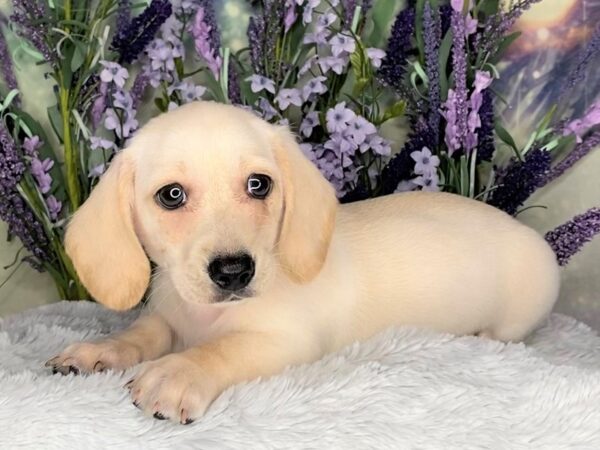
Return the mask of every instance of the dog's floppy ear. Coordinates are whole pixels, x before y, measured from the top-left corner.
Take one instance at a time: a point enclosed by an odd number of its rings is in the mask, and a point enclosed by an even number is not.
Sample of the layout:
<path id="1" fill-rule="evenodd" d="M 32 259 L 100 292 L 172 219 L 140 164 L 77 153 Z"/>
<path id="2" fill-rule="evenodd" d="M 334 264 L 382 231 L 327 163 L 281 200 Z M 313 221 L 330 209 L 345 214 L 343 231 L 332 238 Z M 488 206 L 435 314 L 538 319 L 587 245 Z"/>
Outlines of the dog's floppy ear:
<path id="1" fill-rule="evenodd" d="M 314 165 L 303 153 L 288 128 L 276 128 L 274 148 L 276 160 L 282 172 L 284 204 L 283 220 L 278 245 L 278 250 L 282 266 L 293 280 L 300 283 L 308 282 L 320 272 L 327 255 L 334 228 L 338 202 L 333 188 Z"/>
<path id="2" fill-rule="evenodd" d="M 88 199 L 75 213 L 68 226 L 65 238 L 65 248 L 81 280 L 94 299 L 110 308 L 120 310 L 129 309 L 139 303 L 149 284 L 150 270 L 150 263 L 135 233 L 133 221 L 134 164 L 129 149 L 116 156 L 107 171 L 102 177 Z"/>

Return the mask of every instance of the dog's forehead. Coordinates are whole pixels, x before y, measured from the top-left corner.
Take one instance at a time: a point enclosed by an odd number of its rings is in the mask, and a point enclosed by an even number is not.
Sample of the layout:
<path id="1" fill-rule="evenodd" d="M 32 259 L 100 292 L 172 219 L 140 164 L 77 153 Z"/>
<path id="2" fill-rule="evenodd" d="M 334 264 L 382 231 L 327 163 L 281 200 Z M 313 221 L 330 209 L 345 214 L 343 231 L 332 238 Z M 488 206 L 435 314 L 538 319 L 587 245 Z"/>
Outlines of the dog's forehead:
<path id="1" fill-rule="evenodd" d="M 230 157 L 246 154 L 269 157 L 271 153 L 268 126 L 246 111 L 231 106 L 214 104 L 206 102 L 188 105 L 163 115 L 154 120 L 144 129 L 139 133 L 144 135 L 145 144 L 142 151 L 154 158 L 167 159 L 180 155 L 185 157 L 204 158 L 216 158 L 220 155 Z"/>

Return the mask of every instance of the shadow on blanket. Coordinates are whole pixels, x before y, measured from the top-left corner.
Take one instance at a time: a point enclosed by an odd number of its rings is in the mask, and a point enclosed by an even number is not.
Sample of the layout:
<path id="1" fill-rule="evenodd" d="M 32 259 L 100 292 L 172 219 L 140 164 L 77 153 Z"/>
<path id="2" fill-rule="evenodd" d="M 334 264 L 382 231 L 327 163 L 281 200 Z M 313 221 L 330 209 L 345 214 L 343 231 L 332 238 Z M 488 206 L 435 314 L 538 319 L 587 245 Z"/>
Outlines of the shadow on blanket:
<path id="1" fill-rule="evenodd" d="M 553 315 L 549 323 L 523 344 L 505 344 L 473 337 L 456 337 L 408 328 L 389 330 L 364 343 L 354 345 L 313 364 L 289 369 L 277 377 L 239 385 L 224 392 L 200 421 L 186 427 L 144 417 L 131 403 L 122 387 L 128 375 L 108 372 L 87 377 L 53 375 L 42 366 L 45 360 L 73 341 L 92 338 L 123 328 L 135 317 L 136 313 L 116 314 L 89 302 L 61 302 L 0 320 L 0 448 L 113 448 L 241 448 L 448 448 L 600 448 L 600 339 L 590 328 L 565 316 Z"/>

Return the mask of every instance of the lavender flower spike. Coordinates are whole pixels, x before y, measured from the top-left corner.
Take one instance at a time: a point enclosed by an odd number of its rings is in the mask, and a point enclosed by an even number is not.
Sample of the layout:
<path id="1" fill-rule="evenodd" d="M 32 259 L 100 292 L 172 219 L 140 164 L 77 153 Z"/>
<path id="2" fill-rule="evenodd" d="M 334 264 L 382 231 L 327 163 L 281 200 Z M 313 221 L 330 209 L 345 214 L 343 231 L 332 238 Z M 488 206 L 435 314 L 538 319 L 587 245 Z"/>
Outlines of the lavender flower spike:
<path id="1" fill-rule="evenodd" d="M 412 8 L 406 8 L 399 13 L 395 19 L 387 45 L 386 56 L 383 60 L 379 72 L 379 77 L 387 84 L 395 89 L 399 89 L 402 83 L 402 78 L 406 69 L 406 61 L 407 53 L 410 48 L 410 42 L 411 36 L 414 30 L 415 18 L 415 10 Z"/>
<path id="2" fill-rule="evenodd" d="M 172 8 L 171 3 L 167 0 L 152 0 L 149 6 L 139 15 L 132 20 L 128 27 L 122 29 L 115 35 L 111 44 L 111 48 L 119 53 L 119 63 L 126 63 L 131 64 L 152 40 L 161 26 L 172 14 Z"/>
<path id="3" fill-rule="evenodd" d="M 598 25 L 588 43 L 579 56 L 577 63 L 569 75 L 563 86 L 564 86 L 561 97 L 567 93 L 578 83 L 584 78 L 586 70 L 590 62 L 590 61 L 600 48 L 600 25 Z"/>
<path id="4" fill-rule="evenodd" d="M 7 87 L 10 90 L 17 89 L 18 85 L 13 68 L 12 58 L 9 52 L 9 50 L 5 39 L 2 31 L 0 28 L 0 62 L 2 74 Z"/>
<path id="5" fill-rule="evenodd" d="M 423 31 L 425 46 L 425 54 L 426 72 L 429 82 L 428 92 L 429 102 L 429 110 L 427 118 L 428 125 L 431 132 L 433 142 L 437 143 L 439 138 L 440 116 L 439 110 L 441 101 L 440 96 L 439 73 L 439 47 L 441 39 L 441 21 L 439 16 L 435 15 L 430 5 L 430 1 L 425 2 L 423 16 Z"/>
<path id="6" fill-rule="evenodd" d="M 198 9 L 193 23 L 191 29 L 191 33 L 194 39 L 195 48 L 199 56 L 203 58 L 217 80 L 222 63 L 222 59 L 219 55 L 220 43 L 220 38 L 212 4 L 210 0 L 202 1 L 202 5 Z"/>
<path id="7" fill-rule="evenodd" d="M 575 217 L 569 221 L 546 233 L 545 238 L 555 252 L 559 265 L 563 266 L 567 264 L 570 258 L 580 251 L 584 244 L 592 240 L 596 235 L 600 233 L 600 208 L 595 207 L 582 214 Z"/>
<path id="8" fill-rule="evenodd" d="M 564 158 L 554 167 L 551 170 L 545 182 L 548 183 L 558 178 L 592 150 L 600 146 L 600 132 L 595 132 L 578 145 Z"/>

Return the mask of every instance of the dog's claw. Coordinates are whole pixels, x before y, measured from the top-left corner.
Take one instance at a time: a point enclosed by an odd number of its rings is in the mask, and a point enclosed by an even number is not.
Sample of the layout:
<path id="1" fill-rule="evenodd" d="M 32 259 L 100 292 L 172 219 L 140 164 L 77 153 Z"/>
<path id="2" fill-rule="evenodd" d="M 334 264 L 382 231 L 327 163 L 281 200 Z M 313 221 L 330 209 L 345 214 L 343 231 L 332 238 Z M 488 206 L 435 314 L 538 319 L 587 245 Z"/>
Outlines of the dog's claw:
<path id="1" fill-rule="evenodd" d="M 101 361 L 97 361 L 94 366 L 93 369 L 94 372 L 102 372 L 105 370 L 105 366 Z"/>
<path id="2" fill-rule="evenodd" d="M 130 379 L 123 387 L 124 388 L 131 390 L 132 385 L 135 380 L 134 378 Z"/>
<path id="3" fill-rule="evenodd" d="M 154 413 L 153 417 L 159 420 L 166 420 L 166 417 L 161 413 L 157 411 L 157 412 Z"/>
<path id="4" fill-rule="evenodd" d="M 194 420 L 190 418 L 187 418 L 187 420 L 186 418 L 184 422 L 183 420 L 183 424 L 185 425 L 188 425 L 194 422 Z"/>

